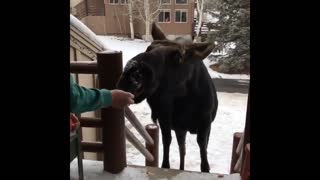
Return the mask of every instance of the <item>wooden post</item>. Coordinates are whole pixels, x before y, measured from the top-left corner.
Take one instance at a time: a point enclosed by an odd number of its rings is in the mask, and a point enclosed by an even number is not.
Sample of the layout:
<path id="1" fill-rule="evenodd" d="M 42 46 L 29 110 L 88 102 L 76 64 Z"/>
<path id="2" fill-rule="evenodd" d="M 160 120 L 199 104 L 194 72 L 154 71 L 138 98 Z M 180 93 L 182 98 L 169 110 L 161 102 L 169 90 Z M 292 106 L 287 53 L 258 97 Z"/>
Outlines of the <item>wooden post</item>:
<path id="1" fill-rule="evenodd" d="M 125 132 L 124 129 L 125 125 L 124 118 L 124 109 L 118 109 L 110 107 L 106 108 L 101 108 L 101 118 L 103 125 L 103 134 L 102 134 L 104 158 L 104 170 L 111 173 L 118 173 L 124 169 L 127 165 L 126 160 Z M 105 51 L 103 52 L 97 53 L 98 72 L 100 88 L 107 89 L 111 90 L 116 88 L 116 84 L 121 74 L 123 69 L 122 62 L 122 52 L 114 51 Z"/>
<path id="2" fill-rule="evenodd" d="M 77 142 L 78 140 L 77 144 L 78 148 L 77 146 L 78 156 L 78 166 L 79 176 L 79 180 L 83 180 L 84 179 L 83 170 L 83 156 L 84 158 L 83 153 L 81 147 L 81 139 L 82 135 L 81 131 L 81 127 L 78 127 L 80 128 L 76 130 L 77 134 Z"/>
<path id="3" fill-rule="evenodd" d="M 245 151 L 244 162 L 241 174 L 241 180 L 250 180 L 250 143 L 245 146 Z"/>
<path id="4" fill-rule="evenodd" d="M 243 155 L 245 155 L 245 151 L 246 145 L 250 143 L 250 87 L 249 85 L 248 97 L 247 106 L 246 119 L 244 132 L 244 136 L 243 151 Z M 244 167 L 244 159 L 246 158 L 242 158 L 242 162 L 241 165 L 242 163 L 241 169 L 245 168 Z"/>
<path id="5" fill-rule="evenodd" d="M 235 133 L 234 134 L 233 139 L 233 143 L 232 156 L 230 168 L 230 174 L 237 173 L 234 170 L 234 168 L 236 164 L 239 157 L 239 156 L 236 152 L 237 147 L 239 143 L 241 137 L 243 133 L 237 132 Z"/>
<path id="6" fill-rule="evenodd" d="M 154 144 L 152 145 L 146 142 L 146 147 L 149 152 L 153 155 L 154 159 L 155 160 L 151 162 L 146 159 L 145 162 L 145 166 L 147 166 L 158 167 L 158 163 L 159 157 L 158 159 L 159 153 L 159 127 L 155 124 L 147 124 L 145 128 L 146 130 L 152 138 L 154 142 Z"/>

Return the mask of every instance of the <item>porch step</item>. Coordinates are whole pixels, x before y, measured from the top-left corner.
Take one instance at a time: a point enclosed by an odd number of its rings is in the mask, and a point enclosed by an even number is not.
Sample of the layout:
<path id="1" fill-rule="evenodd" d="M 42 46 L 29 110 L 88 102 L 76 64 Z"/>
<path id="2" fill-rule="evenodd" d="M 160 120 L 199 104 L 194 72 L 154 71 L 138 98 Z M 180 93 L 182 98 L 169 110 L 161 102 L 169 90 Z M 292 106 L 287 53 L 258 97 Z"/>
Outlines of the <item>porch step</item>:
<path id="1" fill-rule="evenodd" d="M 129 165 L 123 171 L 118 174 L 113 174 L 103 171 L 103 162 L 101 161 L 83 160 L 84 178 L 86 180 L 119 180 L 241 180 L 240 175 L 238 174 L 225 175 L 221 175 L 210 173 L 205 173 L 189 171 L 184 171 L 172 169 L 164 169 L 160 168 L 139 166 Z M 78 174 L 77 159 L 70 163 L 70 180 L 78 180 Z"/>

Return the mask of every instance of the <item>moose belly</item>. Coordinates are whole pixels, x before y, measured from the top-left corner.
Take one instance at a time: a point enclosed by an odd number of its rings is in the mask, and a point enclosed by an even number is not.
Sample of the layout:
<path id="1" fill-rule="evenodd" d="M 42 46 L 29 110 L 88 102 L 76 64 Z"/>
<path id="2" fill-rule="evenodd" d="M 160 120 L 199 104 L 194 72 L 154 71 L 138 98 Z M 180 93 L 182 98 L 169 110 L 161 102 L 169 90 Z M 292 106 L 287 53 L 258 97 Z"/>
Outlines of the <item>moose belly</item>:
<path id="1" fill-rule="evenodd" d="M 194 105 L 189 102 L 189 103 L 181 101 L 180 103 L 176 103 L 175 106 L 172 116 L 171 123 L 172 121 L 172 129 L 175 130 L 177 129 L 186 130 L 193 134 L 197 132 L 198 126 L 197 128 L 199 121 L 198 123 L 197 115 L 195 111 Z"/>

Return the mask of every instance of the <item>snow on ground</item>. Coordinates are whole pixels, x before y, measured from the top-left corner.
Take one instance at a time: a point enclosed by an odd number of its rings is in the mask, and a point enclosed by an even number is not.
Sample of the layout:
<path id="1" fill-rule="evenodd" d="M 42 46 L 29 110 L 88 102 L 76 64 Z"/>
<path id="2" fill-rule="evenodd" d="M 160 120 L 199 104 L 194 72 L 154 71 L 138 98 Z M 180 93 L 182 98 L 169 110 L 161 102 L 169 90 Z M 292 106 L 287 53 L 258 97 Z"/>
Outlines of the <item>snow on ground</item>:
<path id="1" fill-rule="evenodd" d="M 211 172 L 217 173 L 228 174 L 230 167 L 232 149 L 233 133 L 236 132 L 243 132 L 245 120 L 247 98 L 247 94 L 233 93 L 228 93 L 218 92 L 219 106 L 217 115 L 215 120 L 212 124 L 212 128 L 208 148 L 208 158 L 211 168 Z M 188 132 L 186 142 L 185 170 L 196 171 L 200 171 L 200 154 L 195 135 L 190 135 Z M 146 101 L 141 102 L 143 103 L 129 106 L 142 124 L 145 125 L 152 123 L 150 109 Z M 145 160 L 143 155 L 140 154 L 138 150 L 134 149 L 133 145 L 127 142 L 127 160 L 129 164 L 144 165 Z M 172 141 L 170 151 L 170 158 L 171 168 L 178 169 L 179 167 L 179 152 L 175 134 L 172 130 Z M 162 143 L 161 134 L 160 132 L 159 145 L 159 165 L 161 165 L 162 159 Z M 134 128 L 127 122 L 126 123 L 131 130 L 143 143 L 144 141 Z"/>
<path id="2" fill-rule="evenodd" d="M 212 128 L 210 138 L 208 149 L 208 158 L 212 173 L 228 174 L 230 167 L 232 147 L 233 135 L 234 132 L 243 132 L 245 120 L 247 101 L 247 94 L 218 92 L 218 97 L 219 103 L 218 112 L 215 120 L 212 124 Z M 128 60 L 140 53 L 145 51 L 147 47 L 150 43 L 142 40 L 133 40 L 111 36 L 99 36 L 97 37 L 108 46 L 115 50 L 119 50 L 123 52 L 123 65 L 125 66 Z M 185 170 L 194 171 L 200 171 L 200 154 L 198 145 L 196 140 L 196 136 L 188 133 L 186 140 Z M 146 101 L 144 101 L 139 104 L 131 105 L 130 108 L 134 113 L 142 124 L 145 125 L 152 123 L 150 109 Z M 128 142 L 127 143 L 127 160 L 128 164 L 145 166 L 145 157 Z M 172 130 L 172 141 L 170 149 L 170 163 L 172 169 L 179 169 L 179 152 L 175 134 Z M 244 75 L 229 75 L 216 72 L 208 68 L 211 78 L 234 79 L 250 79 L 250 76 Z M 128 121 L 125 122 L 128 127 L 144 145 L 144 140 L 132 126 Z M 160 132 L 159 147 L 159 164 L 161 167 L 162 159 L 162 143 L 161 134 Z M 206 67 L 209 67 L 210 63 L 208 59 L 204 60 Z"/>
<path id="3" fill-rule="evenodd" d="M 207 58 L 204 60 L 203 61 L 204 63 L 207 68 L 209 73 L 211 77 L 211 78 L 226 79 L 250 79 L 250 75 L 242 74 L 227 74 L 221 73 L 214 71 L 210 68 L 208 67 L 214 63 L 215 62 L 209 62 L 211 61 Z"/>
<path id="4" fill-rule="evenodd" d="M 234 174 L 222 177 L 216 174 L 202 173 L 193 172 L 185 171 L 179 171 L 173 170 L 161 169 L 150 167 L 145 168 L 141 167 L 133 166 L 129 166 L 119 173 L 115 174 L 109 173 L 103 170 L 103 162 L 99 161 L 83 160 L 84 174 L 84 179 L 87 180 L 146 180 L 169 180 L 167 179 L 174 180 L 232 180 L 239 180 L 241 179 L 239 174 Z M 78 180 L 78 173 L 77 158 L 70 163 L 70 180 Z"/>

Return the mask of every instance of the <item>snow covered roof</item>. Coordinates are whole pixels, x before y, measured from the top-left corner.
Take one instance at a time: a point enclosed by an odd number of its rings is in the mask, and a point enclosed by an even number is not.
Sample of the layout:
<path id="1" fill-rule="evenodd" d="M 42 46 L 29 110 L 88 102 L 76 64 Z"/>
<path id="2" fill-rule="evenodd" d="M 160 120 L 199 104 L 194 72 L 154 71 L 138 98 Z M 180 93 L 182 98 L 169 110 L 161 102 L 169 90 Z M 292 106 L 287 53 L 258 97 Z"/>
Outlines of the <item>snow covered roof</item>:
<path id="1" fill-rule="evenodd" d="M 70 15 L 70 25 L 74 27 L 80 31 L 87 37 L 95 43 L 104 50 L 107 50 L 111 48 L 109 48 L 99 39 L 98 39 L 96 34 L 92 31 L 84 24 L 79 20 L 71 14 Z"/>

